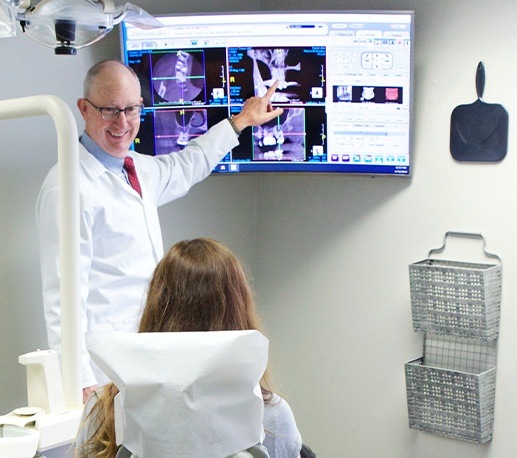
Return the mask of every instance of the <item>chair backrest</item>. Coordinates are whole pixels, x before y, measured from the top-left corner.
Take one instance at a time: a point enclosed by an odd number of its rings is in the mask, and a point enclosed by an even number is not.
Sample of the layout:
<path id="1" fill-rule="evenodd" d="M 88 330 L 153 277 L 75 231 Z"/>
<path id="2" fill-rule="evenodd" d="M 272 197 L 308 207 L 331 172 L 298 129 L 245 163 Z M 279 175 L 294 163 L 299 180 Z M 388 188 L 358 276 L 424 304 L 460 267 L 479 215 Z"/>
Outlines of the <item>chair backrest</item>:
<path id="1" fill-rule="evenodd" d="M 305 444 L 302 444 L 302 446 L 300 454 L 300 458 L 316 458 L 316 454 L 312 451 L 310 447 Z"/>

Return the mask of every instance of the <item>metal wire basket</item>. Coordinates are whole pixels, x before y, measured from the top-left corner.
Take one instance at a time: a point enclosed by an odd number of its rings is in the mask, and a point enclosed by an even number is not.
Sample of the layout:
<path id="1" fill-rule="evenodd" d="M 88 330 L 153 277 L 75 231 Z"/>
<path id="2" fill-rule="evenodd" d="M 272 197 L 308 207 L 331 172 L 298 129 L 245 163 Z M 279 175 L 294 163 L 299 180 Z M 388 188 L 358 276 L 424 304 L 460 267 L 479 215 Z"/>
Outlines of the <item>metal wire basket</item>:
<path id="1" fill-rule="evenodd" d="M 409 265 L 410 290 L 413 319 L 413 327 L 415 331 L 436 334 L 490 340 L 497 338 L 499 330 L 502 282 L 502 268 L 499 257 L 483 250 L 486 255 L 499 260 L 499 264 L 487 264 L 451 261 L 429 258 Z M 479 237 L 484 240 L 480 234 L 448 232 L 445 237 L 452 235 Z M 446 240 L 441 248 L 429 251 L 429 257 L 432 253 L 443 251 Z"/>
<path id="2" fill-rule="evenodd" d="M 496 361 L 496 341 L 477 341 L 466 339 L 426 335 L 424 343 L 424 356 L 405 364 L 407 399 L 410 428 L 425 431 L 439 435 L 472 442 L 484 443 L 492 439 L 495 401 Z"/>

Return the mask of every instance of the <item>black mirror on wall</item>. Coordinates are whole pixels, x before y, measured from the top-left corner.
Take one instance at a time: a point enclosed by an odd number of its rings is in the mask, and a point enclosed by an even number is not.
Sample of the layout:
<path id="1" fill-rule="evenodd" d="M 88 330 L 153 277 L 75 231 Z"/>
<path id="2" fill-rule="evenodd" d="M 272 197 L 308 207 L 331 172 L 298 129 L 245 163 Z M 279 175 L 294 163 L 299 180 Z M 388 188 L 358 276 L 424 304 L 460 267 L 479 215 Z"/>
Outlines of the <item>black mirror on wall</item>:
<path id="1" fill-rule="evenodd" d="M 479 62 L 476 72 L 476 87 L 478 99 L 473 104 L 459 105 L 453 111 L 451 117 L 450 148 L 451 155 L 455 160 L 465 162 L 498 162 L 504 159 L 507 152 L 508 136 L 508 113 L 502 105 L 486 103 L 482 99 L 485 83 L 485 71 L 483 63 Z"/>

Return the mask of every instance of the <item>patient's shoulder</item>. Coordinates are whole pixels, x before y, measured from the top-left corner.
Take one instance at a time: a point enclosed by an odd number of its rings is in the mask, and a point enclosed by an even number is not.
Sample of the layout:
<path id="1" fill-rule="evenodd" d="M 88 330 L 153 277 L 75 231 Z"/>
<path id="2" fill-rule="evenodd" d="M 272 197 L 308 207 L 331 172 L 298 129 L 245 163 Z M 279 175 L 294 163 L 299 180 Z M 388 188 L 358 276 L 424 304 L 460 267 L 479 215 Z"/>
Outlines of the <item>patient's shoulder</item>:
<path id="1" fill-rule="evenodd" d="M 274 394 L 270 402 L 264 406 L 264 419 L 263 424 L 266 434 L 264 443 L 271 457 L 297 457 L 300 451 L 302 442 L 300 433 L 297 427 L 295 418 L 292 410 L 288 403 L 281 396 Z"/>
<path id="2" fill-rule="evenodd" d="M 269 402 L 265 404 L 265 417 L 267 412 L 268 418 L 292 418 L 294 421 L 294 415 L 291 408 L 287 402 L 287 401 L 277 394 L 273 393 Z"/>

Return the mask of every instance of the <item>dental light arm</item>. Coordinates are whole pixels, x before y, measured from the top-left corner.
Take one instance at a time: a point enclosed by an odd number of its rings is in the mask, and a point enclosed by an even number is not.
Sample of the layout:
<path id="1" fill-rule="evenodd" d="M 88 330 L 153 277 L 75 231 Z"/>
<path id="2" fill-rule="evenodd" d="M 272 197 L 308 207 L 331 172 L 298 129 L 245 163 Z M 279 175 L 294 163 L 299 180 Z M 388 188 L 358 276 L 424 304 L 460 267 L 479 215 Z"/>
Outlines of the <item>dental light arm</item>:
<path id="1" fill-rule="evenodd" d="M 0 120 L 22 118 L 43 115 L 51 115 L 57 130 L 59 187 L 59 222 L 61 307 L 62 375 L 65 404 L 68 409 L 82 408 L 81 330 L 80 321 L 80 283 L 79 260 L 80 245 L 79 232 L 79 194 L 78 183 L 79 161 L 79 149 L 77 125 L 70 109 L 64 101 L 52 95 L 41 95 L 0 101 Z"/>
<path id="2" fill-rule="evenodd" d="M 6 37 L 15 35 L 15 27 L 13 22 L 19 21 L 24 33 L 34 40 L 45 46 L 54 48 L 56 54 L 75 55 L 78 49 L 93 44 L 101 39 L 123 20 L 138 27 L 146 29 L 164 26 L 159 21 L 142 9 L 129 3 L 119 6 L 115 6 L 112 0 L 0 0 L 0 37 Z"/>

